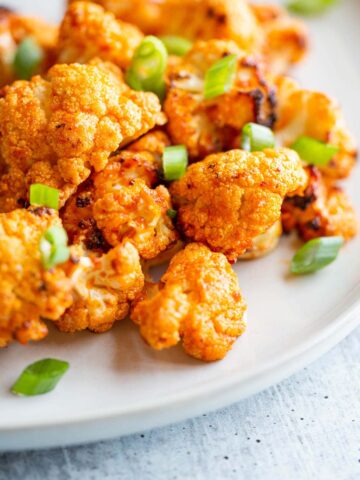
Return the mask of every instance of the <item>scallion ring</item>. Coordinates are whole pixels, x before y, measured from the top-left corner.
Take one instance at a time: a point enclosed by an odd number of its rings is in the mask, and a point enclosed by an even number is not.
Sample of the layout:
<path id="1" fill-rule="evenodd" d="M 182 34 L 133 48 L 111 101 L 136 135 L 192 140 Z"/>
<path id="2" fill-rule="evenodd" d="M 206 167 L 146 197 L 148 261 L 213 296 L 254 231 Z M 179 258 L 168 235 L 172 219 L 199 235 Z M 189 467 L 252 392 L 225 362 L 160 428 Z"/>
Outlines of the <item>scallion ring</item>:
<path id="1" fill-rule="evenodd" d="M 44 206 L 58 210 L 59 208 L 59 190 L 56 189 L 43 184 L 32 184 L 30 187 L 30 205 Z"/>
<path id="2" fill-rule="evenodd" d="M 68 239 L 66 232 L 63 227 L 57 226 L 53 226 L 48 229 L 42 236 L 40 240 L 39 248 L 41 256 L 41 261 L 44 268 L 48 270 L 59 264 L 66 262 L 69 258 L 70 254 L 70 251 L 67 245 Z"/>
<path id="3" fill-rule="evenodd" d="M 165 180 L 170 181 L 178 180 L 185 174 L 188 163 L 188 155 L 186 147 L 183 145 L 178 145 L 164 148 L 163 159 L 163 169 Z"/>
<path id="4" fill-rule="evenodd" d="M 214 63 L 207 71 L 205 76 L 204 91 L 204 99 L 211 99 L 224 94 L 230 90 L 234 82 L 236 73 L 237 56 L 233 54 L 225 57 Z"/>
<path id="5" fill-rule="evenodd" d="M 181 56 L 185 55 L 192 47 L 192 42 L 185 38 L 177 36 L 168 35 L 160 37 L 160 39 L 164 44 L 167 50 L 168 54 L 172 55 Z"/>
<path id="6" fill-rule="evenodd" d="M 135 51 L 131 64 L 126 73 L 126 80 L 129 86 L 135 90 L 142 91 L 150 91 L 155 93 L 162 100 L 165 94 L 165 72 L 167 64 L 168 54 L 165 46 L 159 38 L 152 36 L 147 36 L 142 41 Z"/>
<path id="7" fill-rule="evenodd" d="M 27 80 L 31 78 L 36 72 L 39 66 L 43 59 L 44 55 L 43 51 L 36 41 L 31 37 L 26 37 L 18 46 L 15 55 L 14 59 L 13 64 L 14 71 L 17 78 Z"/>
<path id="8" fill-rule="evenodd" d="M 255 123 L 248 123 L 243 127 L 242 134 L 242 149 L 253 152 L 254 151 L 261 151 L 267 148 L 273 148 L 275 145 L 275 139 L 273 131 L 269 128 Z"/>
<path id="9" fill-rule="evenodd" d="M 294 144 L 292 144 L 290 148 L 294 150 L 298 153 L 302 160 L 309 164 L 317 166 L 324 166 L 328 164 L 330 160 L 334 157 L 339 150 L 339 148 L 330 144 L 322 142 L 310 137 L 302 136 L 296 140 Z"/>
<path id="10" fill-rule="evenodd" d="M 169 218 L 174 219 L 177 217 L 177 211 L 173 209 L 168 209 L 166 213 Z"/>
<path id="11" fill-rule="evenodd" d="M 343 237 L 332 236 L 334 237 L 320 237 L 309 241 L 298 250 L 292 259 L 291 268 L 291 272 L 295 274 L 305 274 L 314 272 L 323 268 L 330 264 L 336 259 L 340 249 L 344 242 Z"/>
<path id="12" fill-rule="evenodd" d="M 38 361 L 27 366 L 23 371 L 11 388 L 11 392 L 17 395 L 24 396 L 33 396 L 47 393 L 53 390 L 59 381 L 69 368 L 69 364 L 68 362 L 56 359 L 49 358 Z"/>

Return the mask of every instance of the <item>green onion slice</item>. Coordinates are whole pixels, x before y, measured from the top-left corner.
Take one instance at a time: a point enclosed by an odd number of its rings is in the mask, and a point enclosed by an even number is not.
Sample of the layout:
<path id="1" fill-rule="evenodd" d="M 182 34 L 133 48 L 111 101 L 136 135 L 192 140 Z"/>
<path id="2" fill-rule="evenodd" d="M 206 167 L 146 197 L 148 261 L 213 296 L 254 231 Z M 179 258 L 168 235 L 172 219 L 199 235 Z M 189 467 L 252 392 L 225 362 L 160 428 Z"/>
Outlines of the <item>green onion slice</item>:
<path id="1" fill-rule="evenodd" d="M 234 82 L 236 73 L 237 56 L 234 53 L 221 59 L 212 65 L 205 74 L 204 95 L 204 99 L 210 99 L 226 93 L 230 90 Z"/>
<path id="2" fill-rule="evenodd" d="M 18 46 L 15 55 L 13 63 L 13 67 L 17 78 L 27 80 L 31 78 L 36 72 L 38 68 L 44 57 L 43 51 L 34 39 L 30 37 L 26 37 Z"/>
<path id="3" fill-rule="evenodd" d="M 273 131 L 269 128 L 255 123 L 248 123 L 243 127 L 242 134 L 242 149 L 249 151 L 261 151 L 267 148 L 273 148 L 275 145 L 275 139 Z"/>
<path id="4" fill-rule="evenodd" d="M 291 272 L 295 274 L 305 274 L 314 272 L 327 266 L 335 260 L 344 242 L 343 238 L 334 236 L 335 237 L 321 237 L 309 241 L 298 250 L 292 259 L 291 268 Z"/>
<path id="5" fill-rule="evenodd" d="M 41 261 L 45 269 L 50 269 L 57 265 L 65 262 L 69 259 L 70 255 L 70 251 L 67 245 L 68 239 L 66 232 L 63 227 L 57 226 L 53 226 L 48 229 L 42 236 L 40 240 L 39 248 L 41 256 Z"/>
<path id="6" fill-rule="evenodd" d="M 188 155 L 186 147 L 183 145 L 178 145 L 164 148 L 163 159 L 163 168 L 165 180 L 169 181 L 178 180 L 185 174 L 188 163 Z"/>
<path id="7" fill-rule="evenodd" d="M 160 39 L 164 44 L 167 50 L 168 54 L 173 55 L 182 56 L 186 54 L 190 50 L 192 46 L 192 42 L 185 38 L 177 36 L 167 35 L 169 36 L 161 36 Z"/>
<path id="8" fill-rule="evenodd" d="M 30 205 L 35 205 L 44 206 L 58 210 L 59 208 L 59 190 L 42 184 L 32 184 L 30 187 Z"/>
<path id="9" fill-rule="evenodd" d="M 56 359 L 49 358 L 38 361 L 27 366 L 23 371 L 11 388 L 12 393 L 23 396 L 33 396 L 43 394 L 52 391 L 56 386 L 59 381 L 69 368 L 69 364 L 68 362 Z"/>
<path id="10" fill-rule="evenodd" d="M 328 8 L 337 2 L 337 0 L 290 0 L 287 5 L 287 8 L 291 11 L 298 14 L 305 15 L 314 15 L 322 13 Z"/>
<path id="11" fill-rule="evenodd" d="M 325 166 L 334 156 L 339 150 L 339 148 L 330 144 L 327 144 L 310 137 L 303 136 L 296 140 L 296 141 L 290 148 L 296 151 L 299 155 L 303 161 L 312 165 L 321 166 Z"/>
<path id="12" fill-rule="evenodd" d="M 177 216 L 177 211 L 173 209 L 168 209 L 166 213 L 168 217 L 172 218 L 170 219 L 175 219 Z"/>
<path id="13" fill-rule="evenodd" d="M 136 49 L 131 64 L 126 73 L 126 80 L 129 86 L 135 90 L 140 91 L 151 91 L 158 95 L 161 100 L 165 97 L 165 72 L 167 64 L 168 54 L 165 46 L 159 38 L 152 36 L 147 36 Z"/>

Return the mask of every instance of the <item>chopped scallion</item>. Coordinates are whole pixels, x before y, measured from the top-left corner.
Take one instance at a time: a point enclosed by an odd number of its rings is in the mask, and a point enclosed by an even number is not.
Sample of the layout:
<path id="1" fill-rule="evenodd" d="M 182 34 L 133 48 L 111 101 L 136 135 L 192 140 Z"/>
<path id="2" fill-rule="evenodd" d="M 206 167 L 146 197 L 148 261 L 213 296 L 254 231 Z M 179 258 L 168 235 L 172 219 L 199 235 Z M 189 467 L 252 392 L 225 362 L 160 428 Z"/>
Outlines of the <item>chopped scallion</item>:
<path id="1" fill-rule="evenodd" d="M 66 232 L 63 227 L 57 226 L 53 226 L 48 229 L 43 235 L 40 240 L 39 248 L 41 256 L 41 260 L 43 265 L 45 269 L 50 269 L 57 265 L 65 262 L 69 259 L 70 251 L 67 245 L 68 239 Z"/>
<path id="2" fill-rule="evenodd" d="M 188 163 L 188 155 L 186 147 L 183 145 L 178 145 L 164 148 L 163 159 L 163 168 L 165 180 L 169 181 L 178 180 L 185 174 Z"/>
<path id="3" fill-rule="evenodd" d="M 59 190 L 42 184 L 32 184 L 30 187 L 30 205 L 44 206 L 58 210 L 59 208 Z"/>
<path id="4" fill-rule="evenodd" d="M 44 56 L 43 50 L 41 48 L 33 38 L 27 36 L 18 46 L 15 55 L 13 63 L 13 67 L 17 78 L 22 79 L 28 80 L 35 74 L 37 69 L 42 61 Z"/>
<path id="5" fill-rule="evenodd" d="M 287 4 L 288 9 L 294 13 L 305 15 L 314 15 L 322 13 L 337 2 L 337 0 L 290 0 Z"/>
<path id="6" fill-rule="evenodd" d="M 329 162 L 339 150 L 339 148 L 330 144 L 327 144 L 310 137 L 302 136 L 290 147 L 298 153 L 302 160 L 309 164 L 317 166 L 326 166 Z"/>
<path id="7" fill-rule="evenodd" d="M 192 46 L 192 42 L 185 38 L 177 36 L 173 36 L 169 35 L 170 36 L 165 36 L 159 37 L 164 44 L 167 50 L 168 54 L 173 55 L 182 56 L 186 54 L 190 50 Z"/>
<path id="8" fill-rule="evenodd" d="M 237 56 L 233 54 L 225 57 L 214 63 L 207 71 L 205 76 L 204 91 L 204 99 L 211 99 L 224 94 L 230 90 L 234 82 L 236 73 Z"/>
<path id="9" fill-rule="evenodd" d="M 291 272 L 295 274 L 305 274 L 314 272 L 327 266 L 335 260 L 344 242 L 343 237 L 321 237 L 309 241 L 298 250 L 292 259 L 291 268 Z"/>
<path id="10" fill-rule="evenodd" d="M 69 368 L 69 362 L 49 358 L 38 361 L 27 366 L 23 371 L 11 388 L 12 393 L 22 396 L 33 396 L 47 393 L 53 390 L 59 381 Z"/>
<path id="11" fill-rule="evenodd" d="M 147 36 L 142 41 L 135 51 L 131 64 L 126 73 L 126 80 L 129 86 L 135 90 L 142 91 L 151 91 L 158 95 L 161 100 L 165 97 L 165 70 L 166 70 L 168 54 L 165 46 L 159 38 L 152 36 Z"/>
<path id="12" fill-rule="evenodd" d="M 273 148 L 275 145 L 275 139 L 273 131 L 269 128 L 255 123 L 248 123 L 243 127 L 242 134 L 242 149 L 249 151 L 261 151 L 267 148 Z"/>

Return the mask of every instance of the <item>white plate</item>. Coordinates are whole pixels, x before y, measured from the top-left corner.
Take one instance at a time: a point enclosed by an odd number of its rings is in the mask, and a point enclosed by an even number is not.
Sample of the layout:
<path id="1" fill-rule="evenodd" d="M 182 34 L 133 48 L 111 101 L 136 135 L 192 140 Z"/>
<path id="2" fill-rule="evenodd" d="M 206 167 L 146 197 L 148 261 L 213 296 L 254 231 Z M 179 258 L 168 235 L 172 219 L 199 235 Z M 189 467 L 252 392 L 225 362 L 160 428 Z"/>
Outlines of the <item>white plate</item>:
<path id="1" fill-rule="evenodd" d="M 239 264 L 235 267 L 249 305 L 248 330 L 224 361 L 208 365 L 196 361 L 186 356 L 179 347 L 165 352 L 155 352 L 142 343 L 135 326 L 126 321 L 118 324 L 112 331 L 102 335 L 86 333 L 69 336 L 53 331 L 46 341 L 26 347 L 14 345 L 0 352 L 1 371 L 0 386 L 0 448 L 9 450 L 52 446 L 98 440 L 162 425 L 231 403 L 281 380 L 317 357 L 338 342 L 358 324 L 360 319 L 360 238 L 350 243 L 342 252 L 338 260 L 328 268 L 312 276 L 291 279 L 287 274 L 289 260 L 294 252 L 294 239 L 284 238 L 279 249 L 272 256 L 253 262 Z M 355 0 L 344 0 L 343 5 L 326 16 L 311 23 L 314 43 L 311 57 L 298 75 L 306 85 L 327 91 L 341 100 L 350 128 L 357 133 L 360 128 L 360 59 L 359 55 L 360 33 L 358 22 L 360 15 L 360 4 Z M 71 361 L 71 368 L 53 393 L 32 398 L 16 398 L 9 393 L 9 387 L 22 369 L 29 363 L 48 356 L 53 356 Z M 54 15 L 54 2 L 38 1 L 26 2 L 26 10 L 34 13 Z M 347 187 L 360 209 L 360 177 L 358 169 Z M 6 3 L 25 7 L 22 0 Z"/>

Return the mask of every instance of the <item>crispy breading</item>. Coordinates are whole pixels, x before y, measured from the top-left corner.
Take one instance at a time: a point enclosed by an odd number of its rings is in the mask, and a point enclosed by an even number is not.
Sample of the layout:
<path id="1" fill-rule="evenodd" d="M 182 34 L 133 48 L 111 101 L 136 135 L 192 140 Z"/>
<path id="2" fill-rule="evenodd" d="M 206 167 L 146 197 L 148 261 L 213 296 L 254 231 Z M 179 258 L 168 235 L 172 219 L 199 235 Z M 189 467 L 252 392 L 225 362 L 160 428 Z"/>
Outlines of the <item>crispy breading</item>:
<path id="1" fill-rule="evenodd" d="M 280 220 L 278 220 L 264 233 L 254 238 L 252 242 L 252 247 L 239 257 L 239 260 L 251 260 L 262 257 L 272 252 L 278 245 L 282 232 L 282 225 Z"/>
<path id="2" fill-rule="evenodd" d="M 264 37 L 262 52 L 273 74 L 283 74 L 287 72 L 291 66 L 300 62 L 306 54 L 309 46 L 308 31 L 305 25 L 302 21 L 287 14 L 286 10 L 277 5 L 267 4 L 252 4 L 251 8 L 261 27 Z"/>
<path id="3" fill-rule="evenodd" d="M 278 120 L 275 126 L 276 135 L 280 143 L 284 146 L 291 146 L 300 136 L 308 136 L 333 145 L 339 148 L 338 152 L 326 166 L 319 167 L 323 174 L 334 179 L 347 177 L 351 172 L 356 160 L 357 151 L 355 142 L 345 124 L 341 110 L 336 102 L 323 93 L 303 89 L 292 79 L 281 76 L 278 80 Z"/>
<path id="4" fill-rule="evenodd" d="M 158 286 L 153 286 L 136 301 L 131 316 L 132 320 L 140 326 L 140 333 L 147 343 L 152 347 L 159 350 L 176 345 L 181 339 L 185 351 L 190 355 L 204 361 L 213 361 L 222 359 L 231 348 L 236 339 L 245 331 L 244 315 L 246 307 L 239 288 L 237 276 L 232 270 L 225 256 L 220 253 L 213 253 L 204 245 L 193 243 L 175 255 L 171 261 L 169 267 Z"/>
<path id="5" fill-rule="evenodd" d="M 275 92 L 268 82 L 259 61 L 254 58 L 247 56 L 233 41 L 211 40 L 206 42 L 198 41 L 183 59 L 173 67 L 169 69 L 169 88 L 164 107 L 168 120 L 167 128 L 174 144 L 185 144 L 191 157 L 195 159 L 202 158 L 208 154 L 240 147 L 241 128 L 248 122 L 265 124 L 271 127 L 274 122 L 275 100 Z M 236 75 L 232 88 L 227 93 L 209 100 L 203 98 L 204 80 L 207 70 L 217 61 L 225 56 L 235 53 L 238 57 Z"/>
<path id="6" fill-rule="evenodd" d="M 5 196 L 8 191 L 10 198 L 1 199 L 2 206 L 16 205 L 18 199 L 28 199 L 28 186 L 35 182 L 48 184 L 60 190 L 60 201 L 61 205 L 90 174 L 92 169 L 99 172 L 106 166 L 110 154 L 117 149 L 119 145 L 135 140 L 164 119 L 158 98 L 152 93 L 132 91 L 123 83 L 119 69 L 97 61 L 87 65 L 74 64 L 68 65 L 57 65 L 51 68 L 46 78 L 36 76 L 30 82 L 18 81 L 5 89 L 5 96 L 0 101 L 0 150 L 5 168 L 5 176 L 1 178 L 0 192 Z M 23 187 L 14 192 L 7 175 L 11 178 L 19 172 L 23 174 Z"/>
<path id="7" fill-rule="evenodd" d="M 40 318 L 44 317 L 53 320 L 57 320 L 72 303 L 72 280 L 63 265 L 48 270 L 44 269 L 41 263 L 39 246 L 40 238 L 49 227 L 62 224 L 55 210 L 43 208 L 30 208 L 29 210 L 19 209 L 10 213 L 0 214 L 0 328 L 0 347 L 6 346 L 13 338 L 24 344 L 31 340 L 39 340 L 47 335 L 47 328 Z"/>
<path id="8" fill-rule="evenodd" d="M 296 196 L 286 199 L 282 207 L 282 221 L 285 232 L 289 232 L 294 229 L 298 231 L 300 236 L 306 241 L 317 237 L 328 236 L 342 236 L 345 240 L 349 240 L 357 234 L 358 230 L 358 222 L 355 211 L 350 200 L 340 187 L 334 184 L 332 180 L 324 178 L 316 167 L 306 167 L 309 174 L 309 182 L 303 196 Z"/>
<path id="9" fill-rule="evenodd" d="M 18 46 L 24 38 L 32 37 L 42 49 L 44 55 L 36 73 L 40 73 L 44 72 L 54 63 L 55 57 L 55 50 L 57 42 L 58 32 L 57 27 L 49 24 L 37 18 L 19 15 L 4 7 L 0 7 L 0 87 L 9 84 L 15 80 L 16 76 L 13 67 L 13 61 Z"/>
<path id="10" fill-rule="evenodd" d="M 73 304 L 55 324 L 63 332 L 73 332 L 88 329 L 99 334 L 111 328 L 114 322 L 123 319 L 129 311 L 129 304 L 142 289 L 144 284 L 144 278 L 141 268 L 139 255 L 135 247 L 129 242 L 117 246 L 101 257 L 93 256 L 81 258 L 81 266 L 74 280 Z"/>
<path id="11" fill-rule="evenodd" d="M 100 6 L 93 3 L 80 1 L 70 5 L 61 24 L 59 33 L 58 56 L 58 63 L 85 63 L 95 57 L 99 57 L 103 60 L 110 61 L 122 68 L 126 68 L 130 63 L 135 50 L 143 38 L 143 35 L 138 28 L 134 26 L 116 19 L 112 13 L 106 11 Z"/>
<path id="12" fill-rule="evenodd" d="M 307 176 L 296 152 L 286 149 L 269 149 L 251 153 L 239 150 L 235 150 L 209 156 L 204 160 L 190 166 L 184 176 L 169 187 L 177 213 L 177 226 L 188 239 L 205 243 L 214 251 L 223 252 L 232 263 L 253 246 L 254 239 L 268 230 L 280 217 L 281 207 L 284 197 L 298 193 L 306 186 Z"/>
<path id="13" fill-rule="evenodd" d="M 155 2 L 151 0 L 119 1 L 121 0 L 95 0 L 107 10 L 114 12 L 117 17 L 138 26 L 144 33 L 158 35 L 168 34 L 173 35 L 179 35 L 191 39 L 207 39 L 220 38 L 231 39 L 237 42 L 240 47 L 250 51 L 256 49 L 262 41 L 262 32 L 252 11 L 246 0 L 164 0 L 160 2 Z"/>

